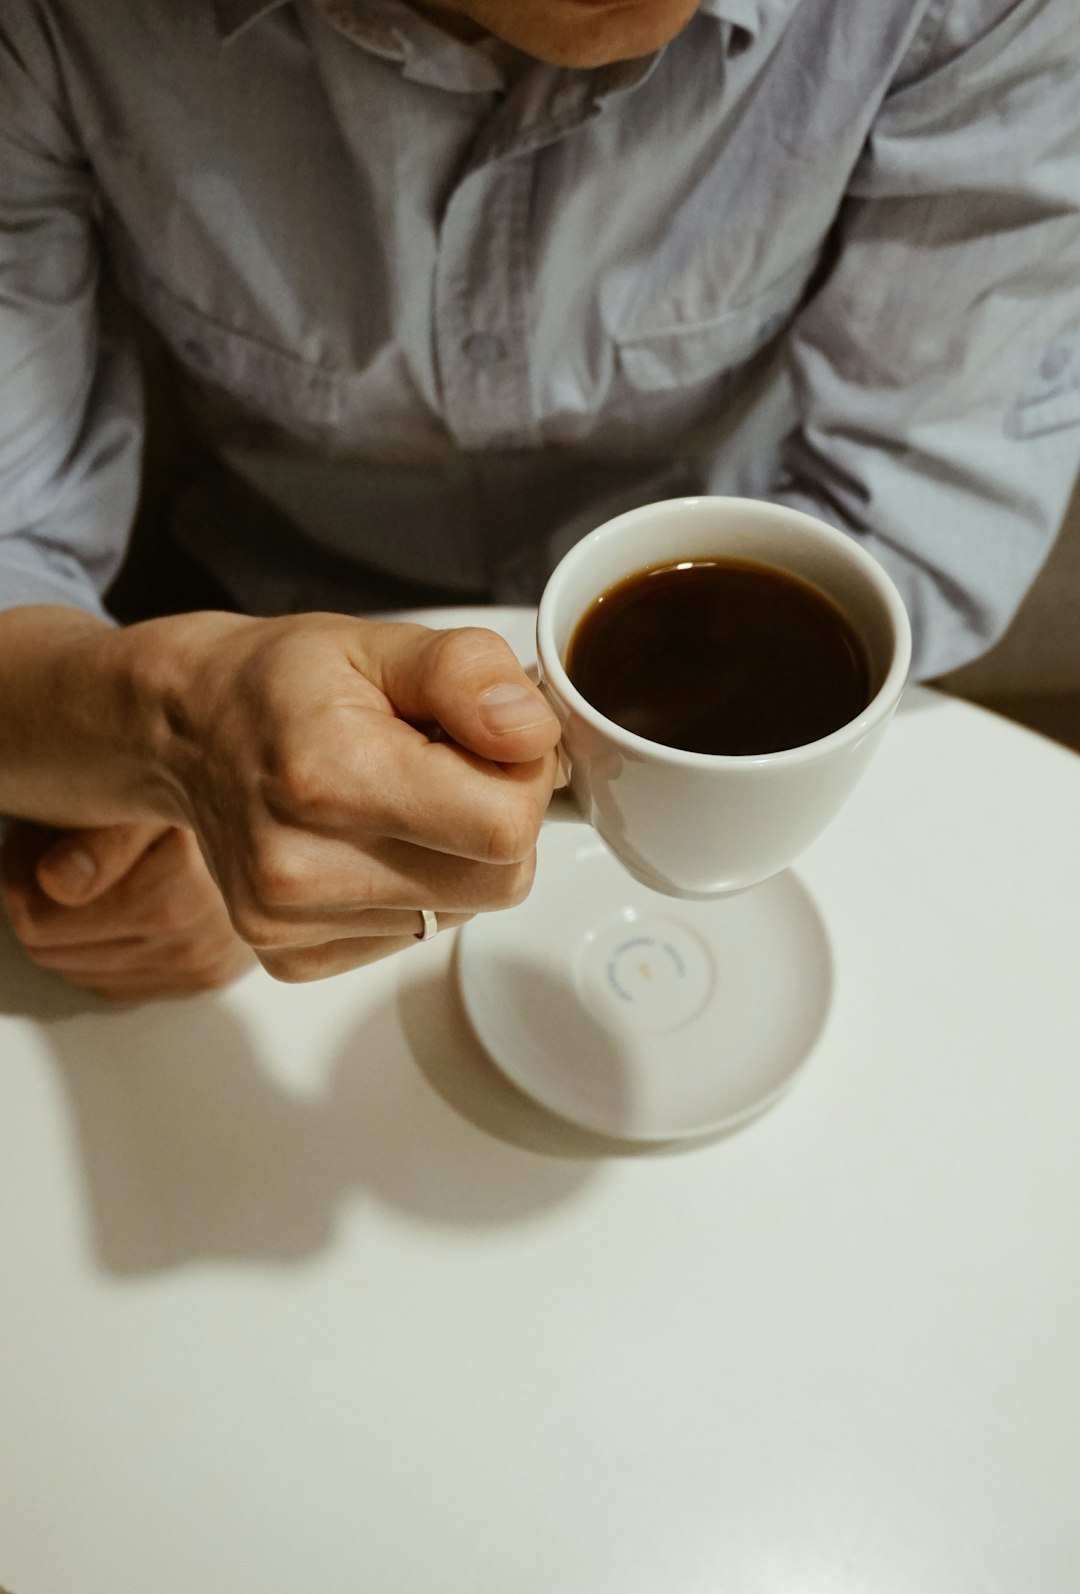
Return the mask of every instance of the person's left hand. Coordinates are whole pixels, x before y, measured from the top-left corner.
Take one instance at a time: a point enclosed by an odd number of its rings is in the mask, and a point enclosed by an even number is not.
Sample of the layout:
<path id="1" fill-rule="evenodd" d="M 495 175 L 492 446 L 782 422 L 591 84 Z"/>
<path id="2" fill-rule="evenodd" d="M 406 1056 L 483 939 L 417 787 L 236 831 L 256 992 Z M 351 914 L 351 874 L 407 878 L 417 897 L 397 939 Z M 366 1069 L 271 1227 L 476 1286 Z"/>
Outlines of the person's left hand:
<path id="1" fill-rule="evenodd" d="M 35 964 L 58 973 L 74 985 L 112 999 L 142 999 L 215 989 L 227 984 L 255 961 L 252 951 L 234 932 L 222 899 L 190 830 L 162 824 L 127 824 L 60 832 L 22 821 L 10 821 L 0 857 L 0 893 L 14 931 Z"/>

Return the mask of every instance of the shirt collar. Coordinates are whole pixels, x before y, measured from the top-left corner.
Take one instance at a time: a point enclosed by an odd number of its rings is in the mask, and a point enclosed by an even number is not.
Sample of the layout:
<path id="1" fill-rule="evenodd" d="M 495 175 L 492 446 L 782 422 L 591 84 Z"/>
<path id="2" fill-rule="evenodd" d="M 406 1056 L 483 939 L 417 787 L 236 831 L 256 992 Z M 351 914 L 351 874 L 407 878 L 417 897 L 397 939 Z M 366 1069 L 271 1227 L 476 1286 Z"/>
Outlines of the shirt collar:
<path id="1" fill-rule="evenodd" d="M 219 31 L 224 39 L 233 37 L 261 16 L 284 5 L 288 0 L 213 0 Z M 760 29 L 762 5 L 768 0 L 702 0 L 700 11 L 755 37 Z"/>
<path id="2" fill-rule="evenodd" d="M 756 37 L 762 25 L 762 10 L 769 0 L 702 0 L 700 11 L 747 34 L 752 38 Z"/>
<path id="3" fill-rule="evenodd" d="M 378 5 L 364 6 L 353 0 L 313 0 L 317 9 L 331 26 L 375 54 L 400 63 L 406 75 L 445 88 L 499 90 L 505 86 L 497 50 L 467 45 L 419 11 L 408 6 L 408 0 L 381 0 Z M 220 36 L 226 43 L 262 17 L 284 5 L 289 0 L 212 0 Z"/>

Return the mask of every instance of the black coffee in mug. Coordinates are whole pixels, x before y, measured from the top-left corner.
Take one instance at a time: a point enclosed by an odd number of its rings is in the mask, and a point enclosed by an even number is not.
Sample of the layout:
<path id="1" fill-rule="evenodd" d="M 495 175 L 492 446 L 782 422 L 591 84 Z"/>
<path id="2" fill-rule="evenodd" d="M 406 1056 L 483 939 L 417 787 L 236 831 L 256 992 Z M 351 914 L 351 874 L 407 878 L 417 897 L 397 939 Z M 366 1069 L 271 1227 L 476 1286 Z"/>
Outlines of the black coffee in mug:
<path id="1" fill-rule="evenodd" d="M 847 617 L 827 595 L 792 573 L 737 559 L 702 559 L 647 568 L 621 581 L 597 598 L 576 625 L 566 660 L 566 672 L 576 688 L 601 714 L 635 734 L 662 745 L 704 754 L 749 755 L 769 753 L 809 744 L 844 726 L 866 707 L 871 698 L 869 661 L 865 646 Z"/>

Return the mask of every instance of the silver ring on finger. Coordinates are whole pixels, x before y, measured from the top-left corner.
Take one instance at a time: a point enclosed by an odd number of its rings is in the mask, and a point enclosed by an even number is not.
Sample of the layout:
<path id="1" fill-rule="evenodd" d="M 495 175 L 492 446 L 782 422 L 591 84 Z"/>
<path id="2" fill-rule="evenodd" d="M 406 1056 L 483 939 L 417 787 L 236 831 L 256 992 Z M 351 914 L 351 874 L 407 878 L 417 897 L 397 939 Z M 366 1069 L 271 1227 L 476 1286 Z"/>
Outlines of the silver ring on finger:
<path id="1" fill-rule="evenodd" d="M 422 909 L 420 913 L 422 921 L 422 928 L 416 932 L 415 938 L 421 942 L 425 942 L 433 938 L 437 934 L 438 926 L 436 913 L 430 910 Z"/>

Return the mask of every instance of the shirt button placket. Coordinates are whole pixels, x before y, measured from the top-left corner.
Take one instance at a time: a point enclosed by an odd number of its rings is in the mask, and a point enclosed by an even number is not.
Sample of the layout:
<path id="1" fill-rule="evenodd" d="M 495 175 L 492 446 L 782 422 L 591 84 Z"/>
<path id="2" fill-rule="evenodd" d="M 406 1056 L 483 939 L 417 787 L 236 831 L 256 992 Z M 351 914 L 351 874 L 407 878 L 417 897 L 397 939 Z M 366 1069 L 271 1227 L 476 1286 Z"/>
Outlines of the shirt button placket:
<path id="1" fill-rule="evenodd" d="M 529 177 L 528 157 L 503 158 L 467 173 L 450 199 L 441 228 L 436 266 L 436 346 L 445 424 L 458 445 L 467 450 L 526 448 L 539 442 L 532 402 L 529 364 L 527 239 L 525 233 Z"/>

